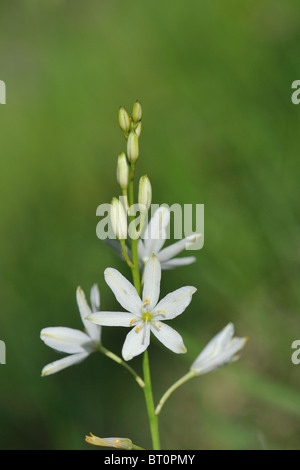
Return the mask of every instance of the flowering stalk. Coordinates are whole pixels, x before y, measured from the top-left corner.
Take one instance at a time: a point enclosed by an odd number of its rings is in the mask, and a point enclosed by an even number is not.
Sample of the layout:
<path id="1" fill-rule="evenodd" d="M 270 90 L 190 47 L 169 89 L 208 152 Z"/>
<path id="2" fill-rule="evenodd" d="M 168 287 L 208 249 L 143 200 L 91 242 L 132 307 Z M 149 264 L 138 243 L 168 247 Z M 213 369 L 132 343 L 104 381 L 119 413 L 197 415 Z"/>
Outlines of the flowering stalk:
<path id="1" fill-rule="evenodd" d="M 135 164 L 139 157 L 139 139 L 141 131 L 142 108 L 140 102 L 136 100 L 131 117 L 122 106 L 119 111 L 119 124 L 127 143 L 127 153 L 123 152 L 118 156 L 117 178 L 123 197 L 113 197 L 110 207 L 110 215 L 111 227 L 118 242 L 112 240 L 112 244 L 131 269 L 133 284 L 114 268 L 105 269 L 104 278 L 124 311 L 107 311 L 100 309 L 100 293 L 96 284 L 92 286 L 89 305 L 81 288 L 76 290 L 76 298 L 84 330 L 62 327 L 44 328 L 41 332 L 41 338 L 45 344 L 59 352 L 66 353 L 64 357 L 49 364 L 43 368 L 42 375 L 50 375 L 83 361 L 91 354 L 98 351 L 122 366 L 132 375 L 144 392 L 153 449 L 160 450 L 158 416 L 165 403 L 175 390 L 192 378 L 214 371 L 236 360 L 239 352 L 245 345 L 247 339 L 234 337 L 234 325 L 230 323 L 211 339 L 192 364 L 188 372 L 171 386 L 162 397 L 155 410 L 154 404 L 149 361 L 147 349 L 150 344 L 150 336 L 154 335 L 159 341 L 176 354 L 182 354 L 187 352 L 182 336 L 166 323 L 185 311 L 197 289 L 192 286 L 185 286 L 171 292 L 159 300 L 160 296 L 161 271 L 191 264 L 196 260 L 193 256 L 177 258 L 178 254 L 195 243 L 201 234 L 194 234 L 164 248 L 167 237 L 167 230 L 170 220 L 170 210 L 163 206 L 157 209 L 149 222 L 145 220 L 148 214 L 152 199 L 152 190 L 149 178 L 145 175 L 140 178 L 138 194 L 139 221 L 134 212 L 134 188 Z M 122 359 L 102 345 L 101 334 L 102 326 L 129 327 L 122 349 Z M 122 437 L 111 437 L 101 438 L 92 434 L 85 439 L 89 444 L 126 450 L 143 450 L 129 439 Z M 143 379 L 128 365 L 128 361 L 143 353 Z M 130 247 L 125 244 L 129 233 Z"/>
<path id="2" fill-rule="evenodd" d="M 160 444 L 158 423 L 158 419 L 155 413 L 154 403 L 152 389 L 150 370 L 148 354 L 146 349 L 143 356 L 143 369 L 145 386 L 144 391 L 145 399 L 147 410 L 152 441 L 153 449 L 158 451 L 160 448 Z M 131 246 L 133 267 L 131 267 L 133 282 L 139 296 L 141 296 L 141 286 L 138 251 L 138 240 L 132 237 L 131 242 Z M 133 161 L 130 165 L 130 177 L 128 191 L 129 189 L 129 206 L 133 208 L 134 202 L 134 182 L 135 164 Z M 134 215 L 129 215 L 129 221 L 131 224 L 134 220 Z"/>

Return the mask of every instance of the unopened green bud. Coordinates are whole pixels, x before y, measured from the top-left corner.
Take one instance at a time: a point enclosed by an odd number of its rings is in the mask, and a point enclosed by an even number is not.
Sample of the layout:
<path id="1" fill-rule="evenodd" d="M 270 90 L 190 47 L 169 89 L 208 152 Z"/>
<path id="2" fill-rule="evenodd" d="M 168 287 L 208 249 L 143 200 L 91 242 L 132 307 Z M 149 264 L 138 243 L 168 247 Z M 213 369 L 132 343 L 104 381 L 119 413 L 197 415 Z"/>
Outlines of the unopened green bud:
<path id="1" fill-rule="evenodd" d="M 118 157 L 117 170 L 117 180 L 122 190 L 123 189 L 127 189 L 128 185 L 129 171 L 129 166 L 127 161 L 127 157 L 123 151 Z"/>
<path id="2" fill-rule="evenodd" d="M 137 161 L 139 154 L 139 146 L 138 137 L 135 131 L 131 131 L 128 137 L 127 144 L 127 155 L 128 159 L 131 163 L 135 163 Z"/>
<path id="3" fill-rule="evenodd" d="M 129 115 L 125 109 L 124 107 L 120 107 L 118 116 L 119 122 L 120 127 L 123 132 L 128 132 L 130 128 L 130 119 Z"/>
<path id="4" fill-rule="evenodd" d="M 117 198 L 113 198 L 110 209 L 110 215 L 112 226 L 113 231 L 119 240 L 123 240 L 127 239 L 127 233 L 128 229 L 127 222 L 127 217 L 124 208 L 122 204 Z"/>
<path id="5" fill-rule="evenodd" d="M 142 212 L 147 212 L 149 209 L 151 204 L 152 198 L 152 189 L 150 181 L 147 175 L 145 175 L 140 178 L 139 185 L 138 201 L 140 210 Z"/>
<path id="6" fill-rule="evenodd" d="M 142 107 L 139 101 L 136 101 L 134 104 L 133 108 L 132 117 L 134 122 L 139 122 L 141 120 L 142 116 Z"/>

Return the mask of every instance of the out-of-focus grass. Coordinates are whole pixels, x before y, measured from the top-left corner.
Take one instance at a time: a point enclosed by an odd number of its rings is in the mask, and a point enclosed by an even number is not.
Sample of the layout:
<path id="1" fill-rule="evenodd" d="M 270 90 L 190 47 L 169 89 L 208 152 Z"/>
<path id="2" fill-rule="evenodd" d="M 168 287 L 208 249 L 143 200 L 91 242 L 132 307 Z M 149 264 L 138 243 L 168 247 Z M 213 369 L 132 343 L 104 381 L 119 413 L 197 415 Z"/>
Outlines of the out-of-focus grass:
<path id="1" fill-rule="evenodd" d="M 142 395 L 128 375 L 102 356 L 95 355 L 83 364 L 51 377 L 40 379 L 40 369 L 58 356 L 39 340 L 39 330 L 46 326 L 81 327 L 74 294 L 79 283 L 87 292 L 94 281 L 100 283 L 102 308 L 113 309 L 117 304 L 103 279 L 103 271 L 109 264 L 129 274 L 124 265 L 96 238 L 96 206 L 111 199 L 118 191 L 115 175 L 116 157 L 125 144 L 117 125 L 118 106 L 131 106 L 135 99 L 140 99 L 145 110 L 138 172 L 150 175 L 155 203 L 205 203 L 205 245 L 195 265 L 163 274 L 162 294 L 188 283 L 199 288 L 189 309 L 172 324 L 183 334 L 189 355 L 179 358 L 154 344 L 150 352 L 156 400 L 186 369 L 205 343 L 229 321 L 235 322 L 237 334 L 250 336 L 239 363 L 188 383 L 172 397 L 161 414 L 161 429 L 165 448 L 299 448 L 300 417 L 299 368 L 291 363 L 291 342 L 299 337 L 299 139 L 300 109 L 291 104 L 291 82 L 299 77 L 299 10 L 297 1 L 257 0 L 243 3 L 236 0 L 174 2 L 49 1 L 1 2 L 0 78 L 7 84 L 7 105 L 0 108 L 1 149 L 0 170 L 1 223 L 0 227 L 1 293 L 0 338 L 7 343 L 7 366 L 0 366 L 0 448 L 87 448 L 83 436 L 90 431 L 99 435 L 125 435 L 140 445 L 150 445 Z M 103 333 L 104 344 L 119 353 L 126 331 L 106 328 Z M 135 358 L 132 364 L 140 369 L 140 358 Z"/>

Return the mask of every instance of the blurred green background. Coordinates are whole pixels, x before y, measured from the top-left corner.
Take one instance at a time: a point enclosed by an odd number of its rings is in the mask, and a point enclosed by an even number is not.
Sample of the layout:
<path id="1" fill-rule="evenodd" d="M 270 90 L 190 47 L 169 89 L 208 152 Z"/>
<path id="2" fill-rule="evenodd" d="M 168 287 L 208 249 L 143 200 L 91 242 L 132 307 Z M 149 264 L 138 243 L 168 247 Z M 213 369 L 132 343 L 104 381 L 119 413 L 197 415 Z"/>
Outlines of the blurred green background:
<path id="1" fill-rule="evenodd" d="M 103 277 L 104 268 L 112 265 L 129 276 L 127 268 L 96 236 L 96 207 L 119 193 L 115 175 L 117 154 L 126 147 L 116 119 L 120 104 L 130 109 L 137 98 L 142 102 L 144 114 L 138 175 L 147 172 L 152 182 L 154 203 L 205 203 L 205 246 L 196 253 L 197 264 L 163 274 L 162 295 L 183 285 L 195 285 L 198 290 L 188 311 L 171 324 L 182 334 L 189 352 L 180 358 L 152 341 L 150 352 L 155 400 L 181 376 L 211 337 L 232 320 L 238 336 L 249 336 L 249 341 L 238 363 L 190 382 L 175 393 L 162 411 L 160 421 L 163 449 L 299 449 L 300 419 L 300 367 L 291 363 L 291 341 L 300 338 L 299 239 L 299 142 L 300 108 L 291 103 L 291 83 L 300 77 L 300 9 L 298 0 L 215 0 L 168 1 L 72 0 L 2 1 L 0 7 L 0 79 L 7 83 L 7 104 L 0 107 L 1 156 L 0 161 L 0 232 L 1 294 L 0 337 L 7 345 L 7 365 L 0 365 L 0 449 L 90 449 L 83 439 L 90 431 L 99 436 L 129 436 L 138 446 L 151 446 L 142 392 L 124 370 L 101 355 L 94 355 L 82 364 L 46 378 L 40 378 L 41 367 L 60 357 L 39 339 L 40 330 L 48 325 L 82 328 L 74 294 L 79 283 L 87 293 L 95 281 L 101 289 L 102 309 L 113 310 L 117 304 Z M 119 354 L 127 330 L 120 328 L 103 330 L 103 344 Z M 141 357 L 133 359 L 132 365 L 141 371 Z"/>

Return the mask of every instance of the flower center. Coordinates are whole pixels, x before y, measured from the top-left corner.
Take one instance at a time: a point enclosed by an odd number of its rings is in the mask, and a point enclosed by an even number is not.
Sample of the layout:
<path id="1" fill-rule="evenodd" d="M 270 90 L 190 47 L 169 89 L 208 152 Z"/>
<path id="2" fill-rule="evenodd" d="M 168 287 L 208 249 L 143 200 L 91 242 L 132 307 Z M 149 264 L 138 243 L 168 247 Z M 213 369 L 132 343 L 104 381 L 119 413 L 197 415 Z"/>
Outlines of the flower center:
<path id="1" fill-rule="evenodd" d="M 148 322 L 150 322 L 152 318 L 150 313 L 148 312 L 147 312 L 143 314 L 142 319 L 144 322 L 150 321 Z"/>

